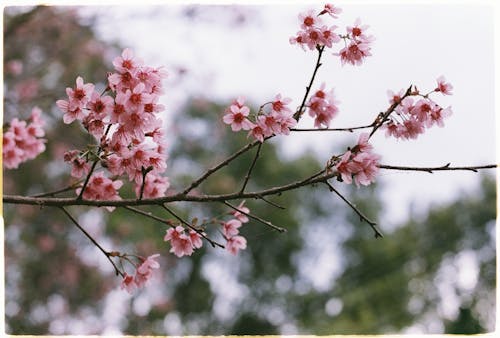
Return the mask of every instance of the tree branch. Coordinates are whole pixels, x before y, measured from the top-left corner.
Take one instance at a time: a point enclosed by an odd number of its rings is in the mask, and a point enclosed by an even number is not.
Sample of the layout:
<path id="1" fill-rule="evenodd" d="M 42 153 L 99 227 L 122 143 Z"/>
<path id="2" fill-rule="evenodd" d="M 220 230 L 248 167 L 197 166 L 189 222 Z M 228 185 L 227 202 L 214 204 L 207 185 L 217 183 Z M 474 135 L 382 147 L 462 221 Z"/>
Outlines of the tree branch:
<path id="1" fill-rule="evenodd" d="M 316 75 L 319 68 L 322 64 L 320 63 L 323 52 L 325 48 L 325 46 L 320 46 L 322 47 L 317 47 L 318 52 L 318 56 L 313 73 L 308 86 L 306 87 L 306 91 L 301 104 L 299 108 L 293 116 L 295 120 L 299 121 L 304 112 L 305 105 L 307 98 L 309 94 L 314 81 Z"/>
<path id="2" fill-rule="evenodd" d="M 403 96 L 401 97 L 399 101 L 395 102 L 384 112 L 380 114 L 374 122 L 373 125 L 373 129 L 369 135 L 370 139 L 374 133 L 379 129 L 388 118 L 398 105 L 400 105 L 404 98 L 411 95 L 412 93 L 412 89 L 413 85 L 410 85 Z"/>
<path id="3" fill-rule="evenodd" d="M 123 278 L 123 273 L 119 270 L 111 258 L 112 254 L 112 252 L 108 252 L 102 248 L 100 244 L 81 226 L 80 225 L 76 220 L 64 207 L 60 207 L 60 208 L 66 215 L 76 226 L 79 230 L 83 232 L 86 237 L 102 252 L 111 263 L 113 266 L 115 270 L 115 274 L 117 275 L 121 275 Z"/>
<path id="4" fill-rule="evenodd" d="M 239 156 L 246 152 L 255 146 L 261 144 L 258 140 L 248 144 L 215 166 L 209 169 L 197 179 L 190 184 L 190 186 L 185 189 L 180 195 L 186 195 L 193 189 L 202 183 L 206 179 L 221 168 L 229 164 L 233 160 Z"/>
<path id="5" fill-rule="evenodd" d="M 360 218 L 361 221 L 364 221 L 370 225 L 373 230 L 375 234 L 375 238 L 381 238 L 383 237 L 382 233 L 378 230 L 376 226 L 376 222 L 372 221 L 365 216 L 359 209 L 346 198 L 327 181 L 325 181 L 325 183 L 328 187 L 330 191 L 335 193 L 336 194 L 350 207 L 357 213 Z"/>
<path id="6" fill-rule="evenodd" d="M 202 237 L 208 241 L 212 246 L 213 247 L 217 246 L 224 249 L 226 247 L 225 246 L 213 240 L 206 236 L 203 231 L 195 227 L 189 223 L 187 222 L 175 213 L 169 208 L 166 205 L 162 204 L 162 207 L 169 213 L 183 224 L 189 228 L 195 231 Z"/>
<path id="7" fill-rule="evenodd" d="M 284 192 L 297 189 L 301 187 L 323 182 L 339 174 L 335 171 L 325 173 L 324 169 L 303 179 L 283 185 L 262 190 L 242 193 L 238 192 L 224 194 L 204 195 L 187 195 L 183 193 L 157 198 L 140 200 L 134 199 L 108 200 L 79 200 L 75 198 L 40 197 L 31 197 L 7 195 L 3 195 L 3 202 L 7 204 L 19 204 L 45 206 L 54 206 L 58 207 L 76 205 L 99 206 L 97 207 L 109 206 L 120 207 L 129 206 L 152 205 L 160 205 L 164 203 L 183 201 L 186 202 L 208 202 L 225 201 L 238 199 L 261 198 L 272 195 L 278 195 Z M 392 166 L 382 164 L 378 166 L 382 169 L 418 171 L 430 172 L 435 171 L 448 171 L 464 170 L 476 172 L 478 170 L 498 168 L 496 164 L 485 165 L 464 167 L 466 166 L 452 167 L 447 165 L 438 167 L 414 167 Z"/>
<path id="8" fill-rule="evenodd" d="M 355 127 L 345 128 L 299 128 L 301 129 L 294 128 L 290 129 L 291 131 L 298 132 L 319 132 L 334 131 L 351 132 L 351 133 L 355 130 L 365 129 L 374 127 L 375 122 L 372 123 L 368 125 Z"/>
<path id="9" fill-rule="evenodd" d="M 452 167 L 450 162 L 446 164 L 438 167 L 420 167 L 398 166 L 380 164 L 378 167 L 382 169 L 392 170 L 411 171 L 419 171 L 423 172 L 432 173 L 435 171 L 467 171 L 478 172 L 478 170 L 487 169 L 492 169 L 497 168 L 498 164 L 494 164 L 479 166 L 462 166 Z"/>
<path id="10" fill-rule="evenodd" d="M 260 153 L 263 143 L 259 143 L 256 153 L 253 160 L 245 177 L 244 182 L 241 189 L 240 188 L 240 193 L 243 193 L 249 180 L 251 173 L 253 169 L 260 154 Z"/>
<path id="11" fill-rule="evenodd" d="M 285 228 L 279 227 L 275 225 L 270 222 L 263 219 L 259 217 L 243 211 L 232 205 L 226 201 L 222 201 L 222 203 L 231 208 L 243 214 L 268 226 L 279 232 L 285 232 L 287 231 Z"/>

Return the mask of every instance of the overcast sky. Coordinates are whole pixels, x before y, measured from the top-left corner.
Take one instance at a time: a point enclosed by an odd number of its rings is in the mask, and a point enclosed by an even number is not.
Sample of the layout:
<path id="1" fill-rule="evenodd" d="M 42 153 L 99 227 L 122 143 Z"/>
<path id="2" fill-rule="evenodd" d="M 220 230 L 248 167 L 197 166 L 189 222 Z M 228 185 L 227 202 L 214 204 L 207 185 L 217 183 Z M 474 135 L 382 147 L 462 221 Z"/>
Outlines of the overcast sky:
<path id="1" fill-rule="evenodd" d="M 325 81 L 328 87 L 333 87 L 340 102 L 340 113 L 330 126 L 341 127 L 370 123 L 376 114 L 388 107 L 386 91 L 406 88 L 412 83 L 423 90 L 434 89 L 436 77 L 443 75 L 454 85 L 453 96 L 434 98 L 444 106 L 452 105 L 454 115 L 445 121 L 445 128 L 434 127 L 414 141 L 387 139 L 381 132 L 373 138 L 373 143 L 384 164 L 435 166 L 450 162 L 455 165 L 480 165 L 495 162 L 494 70 L 493 9 L 488 4 L 390 4 L 370 4 L 340 5 L 343 11 L 336 23 L 341 31 L 359 16 L 376 38 L 371 56 L 362 67 L 342 66 L 338 58 L 327 52 L 315 86 Z M 245 6 L 240 12 L 249 21 L 242 25 L 234 25 L 231 20 L 237 11 L 230 9 L 221 11 L 205 7 L 197 20 L 191 21 L 179 19 L 182 7 L 118 7 L 97 10 L 104 18 L 98 28 L 104 38 L 119 40 L 123 45 L 131 47 L 149 63 L 174 68 L 180 65 L 188 68 L 183 83 L 168 89 L 166 105 L 174 110 L 189 94 L 225 100 L 243 95 L 257 104 L 265 103 L 277 93 L 293 98 L 293 105 L 299 105 L 317 55 L 289 44 L 287 39 L 299 29 L 297 14 L 311 6 L 295 5 Z M 384 186 L 384 197 L 390 206 L 387 217 L 391 223 L 400 220 L 407 214 L 410 201 L 418 209 L 432 202 L 452 199 L 463 190 L 475 186 L 478 174 L 453 172 L 430 174 L 382 171 L 380 179 Z M 324 151 L 325 145 L 355 143 L 358 136 L 321 133 L 300 133 L 282 140 L 285 155 L 294 156 L 306 149 L 313 149 L 323 161 L 334 154 Z M 308 117 L 300 124 L 304 127 L 311 127 L 313 122 Z"/>

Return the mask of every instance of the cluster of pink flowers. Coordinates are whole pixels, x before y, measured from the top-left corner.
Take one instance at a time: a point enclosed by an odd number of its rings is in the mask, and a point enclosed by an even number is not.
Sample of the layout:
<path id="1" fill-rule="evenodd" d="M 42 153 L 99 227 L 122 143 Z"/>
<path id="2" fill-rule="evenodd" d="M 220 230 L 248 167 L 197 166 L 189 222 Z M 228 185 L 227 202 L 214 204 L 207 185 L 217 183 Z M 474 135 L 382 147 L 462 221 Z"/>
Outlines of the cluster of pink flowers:
<path id="1" fill-rule="evenodd" d="M 42 138 L 45 134 L 43 129 L 44 123 L 41 117 L 41 111 L 38 107 L 34 107 L 31 112 L 31 116 L 28 124 L 26 121 L 15 118 L 10 122 L 8 128 L 3 134 L 3 146 L 2 153 L 4 166 L 9 169 L 14 169 L 24 162 L 33 159 L 45 150 L 45 144 L 46 140 Z"/>
<path id="2" fill-rule="evenodd" d="M 366 186 L 375 181 L 376 174 L 378 173 L 379 167 L 378 167 L 380 156 L 372 152 L 373 147 L 368 142 L 369 136 L 366 132 L 359 136 L 358 144 L 352 149 L 346 151 L 340 159 L 336 166 L 337 171 L 341 176 L 342 181 L 348 184 L 352 184 L 353 179 L 358 188 L 360 184 Z"/>
<path id="3" fill-rule="evenodd" d="M 155 259 L 161 255 L 155 254 L 150 256 L 145 259 L 141 258 L 142 264 L 136 268 L 134 275 L 129 275 L 126 273 L 124 273 L 123 278 L 121 285 L 121 289 L 124 289 L 131 294 L 138 288 L 142 288 L 153 275 L 153 270 L 159 268 L 160 266 L 158 262 Z"/>
<path id="4" fill-rule="evenodd" d="M 231 105 L 227 108 L 223 117 L 223 122 L 231 126 L 233 131 L 245 130 L 249 130 L 248 135 L 261 142 L 267 137 L 281 134 L 288 135 L 291 129 L 295 126 L 297 122 L 293 117 L 293 111 L 287 106 L 291 102 L 291 98 L 283 98 L 281 94 L 277 94 L 274 100 L 263 105 L 253 117 L 249 116 L 250 112 L 250 108 L 244 104 L 245 100 L 242 96 L 233 101 Z"/>
<path id="5" fill-rule="evenodd" d="M 65 160 L 72 165 L 72 177 L 80 178 L 89 173 L 91 161 L 100 160 L 103 167 L 116 176 L 127 174 L 129 180 L 135 183 L 135 191 L 138 197 L 142 191 L 145 198 L 163 197 L 169 186 L 168 178 L 160 176 L 166 169 L 166 145 L 163 139 L 162 121 L 155 115 L 164 110 L 164 106 L 158 103 L 159 97 L 163 93 L 161 81 L 167 74 L 160 68 L 154 68 L 144 65 L 142 61 L 136 58 L 130 49 L 125 49 L 120 56 L 115 58 L 113 64 L 116 72 L 108 74 L 108 85 L 104 93 L 98 94 L 93 83 L 85 83 L 81 77 L 76 78 L 76 87 L 66 89 L 68 100 L 59 100 L 55 103 L 64 112 L 63 121 L 68 124 L 76 120 L 80 121 L 87 131 L 99 141 L 99 147 L 97 151 L 88 150 L 84 151 L 72 150 L 65 154 Z M 84 192 L 83 197 L 95 199 L 103 195 Z M 86 189 L 93 189 L 90 184 Z M 113 187 L 119 188 L 117 183 Z"/>
<path id="6" fill-rule="evenodd" d="M 235 209 L 239 209 L 230 213 L 235 217 L 228 221 L 222 223 L 222 233 L 226 241 L 226 250 L 235 255 L 241 250 L 246 249 L 247 243 L 246 239 L 243 236 L 239 235 L 239 229 L 243 223 L 247 223 L 249 219 L 246 214 L 250 212 L 249 208 L 244 206 L 244 201 Z"/>
<path id="7" fill-rule="evenodd" d="M 335 55 L 340 55 L 341 61 L 343 65 L 347 63 L 354 65 L 361 65 L 363 61 L 367 56 L 371 56 L 370 49 L 371 51 L 371 44 L 374 40 L 373 36 L 366 35 L 366 30 L 370 27 L 367 25 L 361 25 L 361 21 L 358 17 L 355 21 L 354 26 L 346 26 L 347 36 L 342 36 L 346 44 L 344 48 Z"/>
<path id="8" fill-rule="evenodd" d="M 337 18 L 337 14 L 342 10 L 328 3 L 321 12 L 317 16 L 313 10 L 298 14 L 299 20 L 301 24 L 301 30 L 297 32 L 296 36 L 290 38 L 289 41 L 292 44 L 299 44 L 304 50 L 306 46 L 311 50 L 313 50 L 319 47 L 324 46 L 331 48 L 333 44 L 338 42 L 342 39 L 333 31 L 338 27 L 334 25 L 330 26 L 324 24 L 321 15 L 328 14 L 333 18 Z"/>
<path id="9" fill-rule="evenodd" d="M 355 22 L 353 26 L 347 26 L 345 35 L 334 32 L 337 27 L 336 25 L 329 26 L 323 23 L 322 15 L 327 14 L 334 19 L 338 18 L 338 14 L 343 10 L 331 4 L 326 4 L 323 9 L 318 15 L 312 10 L 299 14 L 299 18 L 301 29 L 297 34 L 289 39 L 289 43 L 300 45 L 305 51 L 306 47 L 312 50 L 325 47 L 332 48 L 333 44 L 344 40 L 345 47 L 338 52 L 332 54 L 340 57 L 342 65 L 348 63 L 354 65 L 360 65 L 367 56 L 370 56 L 371 44 L 374 40 L 374 37 L 366 34 L 366 30 L 370 27 L 367 25 L 362 25 L 359 17 Z"/>
<path id="10" fill-rule="evenodd" d="M 120 180 L 114 180 L 114 181 L 109 178 L 105 177 L 103 172 L 97 172 L 90 177 L 88 184 L 86 188 L 83 193 L 82 198 L 90 200 L 119 200 L 120 198 L 117 191 L 118 191 L 124 183 Z M 77 194 L 80 194 L 82 188 L 78 188 L 76 191 Z M 110 211 L 115 209 L 112 207 L 106 207 Z"/>
<path id="11" fill-rule="evenodd" d="M 335 100 L 333 89 L 329 91 L 325 91 L 325 84 L 323 83 L 320 88 L 313 94 L 309 100 L 308 105 L 308 112 L 310 116 L 314 118 L 314 125 L 317 129 L 322 126 L 328 127 L 331 120 L 338 114 L 338 109 L 337 105 L 339 102 Z"/>
<path id="12" fill-rule="evenodd" d="M 185 255 L 189 256 L 193 253 L 195 249 L 201 248 L 203 244 L 202 238 L 199 232 L 191 229 L 188 232 L 183 226 L 177 226 L 174 228 L 169 228 L 166 232 L 164 237 L 164 241 L 169 241 L 171 245 L 171 249 L 170 252 L 174 253 L 177 257 L 181 257 Z"/>
<path id="13" fill-rule="evenodd" d="M 416 139 L 420 134 L 424 133 L 425 129 L 437 125 L 440 127 L 444 126 L 444 119 L 452 114 L 451 107 L 443 108 L 426 95 L 420 95 L 417 90 L 411 94 L 414 96 L 420 96 L 419 100 L 414 100 L 410 95 L 401 100 L 403 94 L 403 90 L 397 93 L 390 91 L 388 92 L 390 104 L 398 103 L 391 118 L 384 126 L 386 130 L 386 136 L 392 136 L 403 139 Z M 451 95 L 452 85 L 446 82 L 445 78 L 442 76 L 437 79 L 437 86 L 432 92 L 440 92 L 444 95 Z"/>

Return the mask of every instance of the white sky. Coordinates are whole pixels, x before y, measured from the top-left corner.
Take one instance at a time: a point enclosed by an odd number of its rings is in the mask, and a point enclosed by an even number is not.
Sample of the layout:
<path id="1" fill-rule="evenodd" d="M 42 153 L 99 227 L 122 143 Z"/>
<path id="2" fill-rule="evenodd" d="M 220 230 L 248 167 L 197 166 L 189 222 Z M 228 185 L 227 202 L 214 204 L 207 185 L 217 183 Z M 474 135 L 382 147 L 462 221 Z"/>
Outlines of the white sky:
<path id="1" fill-rule="evenodd" d="M 343 127 L 371 123 L 376 113 L 388 108 L 386 91 L 403 89 L 414 83 L 424 91 L 434 88 L 436 78 L 443 74 L 454 86 L 453 97 L 435 96 L 436 101 L 444 106 L 451 105 L 455 114 L 445 122 L 445 128 L 434 127 L 414 141 L 401 141 L 386 138 L 381 132 L 373 138 L 374 149 L 381 155 L 383 164 L 435 166 L 450 162 L 454 165 L 478 165 L 495 163 L 495 146 L 493 9 L 491 5 L 480 3 L 442 4 L 342 4 L 343 14 L 335 21 L 341 31 L 359 16 L 376 38 L 372 51 L 372 55 L 362 67 L 341 66 L 339 59 L 326 52 L 315 86 L 327 82 L 327 87 L 334 87 L 338 98 L 341 102 L 339 115 L 332 123 L 331 127 Z M 241 94 L 258 105 L 281 93 L 293 99 L 292 105 L 299 105 L 316 58 L 316 52 L 303 52 L 299 47 L 288 44 L 288 39 L 299 29 L 297 15 L 300 11 L 313 7 L 300 5 L 247 6 L 251 21 L 241 28 L 215 24 L 210 20 L 187 21 L 178 19 L 179 7 L 125 6 L 97 10 L 106 18 L 98 28 L 105 38 L 115 39 L 132 48 L 151 65 L 165 65 L 168 69 L 178 65 L 186 66 L 188 70 L 184 84 L 167 88 L 166 106 L 173 109 L 191 93 L 228 101 Z M 435 201 L 451 200 L 461 192 L 474 186 L 479 175 L 468 172 L 451 172 L 430 174 L 383 171 L 379 179 L 384 185 L 384 197 L 390 208 L 385 218 L 390 223 L 405 219 L 410 201 L 418 210 Z M 298 133 L 282 140 L 284 153 L 292 157 L 307 149 L 312 149 L 324 160 L 334 155 L 324 149 L 337 144 L 355 143 L 359 134 L 349 135 L 318 133 Z M 301 123 L 301 127 L 312 127 L 312 121 L 308 118 Z M 216 12 L 205 11 L 204 18 L 214 16 Z"/>

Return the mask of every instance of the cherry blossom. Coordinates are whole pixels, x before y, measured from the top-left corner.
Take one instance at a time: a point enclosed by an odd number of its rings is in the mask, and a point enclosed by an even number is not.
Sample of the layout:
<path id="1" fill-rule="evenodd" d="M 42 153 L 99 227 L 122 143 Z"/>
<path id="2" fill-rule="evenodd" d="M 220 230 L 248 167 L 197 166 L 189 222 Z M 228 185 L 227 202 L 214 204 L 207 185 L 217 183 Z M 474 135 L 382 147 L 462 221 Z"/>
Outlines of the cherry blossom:
<path id="1" fill-rule="evenodd" d="M 238 228 L 242 227 L 242 222 L 237 219 L 232 219 L 226 222 L 222 222 L 222 229 L 223 235 L 227 238 L 229 238 L 238 234 L 239 232 Z"/>
<path id="2" fill-rule="evenodd" d="M 452 91 L 453 87 L 450 83 L 447 83 L 445 77 L 443 76 L 441 76 L 437 78 L 437 86 L 435 90 L 436 92 L 440 92 L 445 95 L 452 95 Z"/>
<path id="3" fill-rule="evenodd" d="M 332 4 L 326 4 L 325 3 L 324 8 L 319 14 L 320 15 L 327 14 L 331 16 L 333 18 L 338 18 L 338 16 L 336 16 L 342 12 L 342 9 L 338 7 L 336 7 Z"/>
<path id="4" fill-rule="evenodd" d="M 38 107 L 34 107 L 31 112 L 31 116 L 28 122 L 17 118 L 12 119 L 8 125 L 8 129 L 3 134 L 3 140 L 2 155 L 5 168 L 12 169 L 18 168 L 20 164 L 36 157 L 45 150 L 45 144 L 46 140 L 42 138 L 45 134 L 43 127 L 44 123 L 41 117 L 41 111 Z"/>
<path id="5" fill-rule="evenodd" d="M 338 111 L 338 102 L 335 98 L 333 89 L 325 92 L 325 83 L 322 83 L 319 89 L 313 94 L 309 100 L 308 105 L 308 114 L 315 119 L 314 126 L 318 128 L 323 126 L 328 127 L 332 119 L 337 115 Z"/>
<path id="6" fill-rule="evenodd" d="M 160 266 L 158 262 L 155 259 L 161 255 L 155 253 L 154 255 L 148 256 L 136 270 L 134 278 L 135 284 L 136 282 L 137 287 L 143 287 L 146 283 L 153 275 L 153 270 L 159 268 Z"/>
<path id="7" fill-rule="evenodd" d="M 223 118 L 224 123 L 231 125 L 231 129 L 234 131 L 238 131 L 242 129 L 247 130 L 251 129 L 253 125 L 251 121 L 247 117 L 250 111 L 250 109 L 246 106 L 240 106 L 232 104 L 229 108 Z"/>
<path id="8" fill-rule="evenodd" d="M 338 162 L 336 168 L 343 182 L 347 184 L 351 184 L 354 181 L 357 186 L 362 185 L 369 185 L 374 182 L 379 169 L 378 166 L 380 156 L 372 152 L 373 146 L 368 143 L 369 135 L 364 133 L 359 136 L 358 144 L 351 150 L 347 150 L 342 156 Z"/>
<path id="9" fill-rule="evenodd" d="M 232 214 L 236 219 L 242 223 L 247 223 L 249 220 L 248 216 L 245 214 L 248 214 L 250 211 L 248 207 L 244 206 L 245 201 L 243 201 L 235 208 L 239 210 L 234 210 L 232 213 Z"/>
<path id="10" fill-rule="evenodd" d="M 171 249 L 170 252 L 174 253 L 177 257 L 181 257 L 185 255 L 189 256 L 193 253 L 194 249 L 191 240 L 190 236 L 186 235 L 182 226 L 177 226 L 176 228 L 172 228 L 168 229 L 164 237 L 164 241 L 169 241 L 171 245 Z"/>
<path id="11" fill-rule="evenodd" d="M 136 283 L 135 284 L 135 280 L 134 276 L 129 275 L 126 273 L 125 273 L 121 284 L 121 287 L 122 291 L 124 288 L 128 293 L 133 294 L 134 292 L 137 288 L 138 287 Z"/>
<path id="12" fill-rule="evenodd" d="M 238 254 L 239 250 L 245 250 L 247 246 L 247 242 L 245 238 L 239 235 L 228 238 L 226 244 L 226 250 L 229 252 L 234 255 Z"/>

